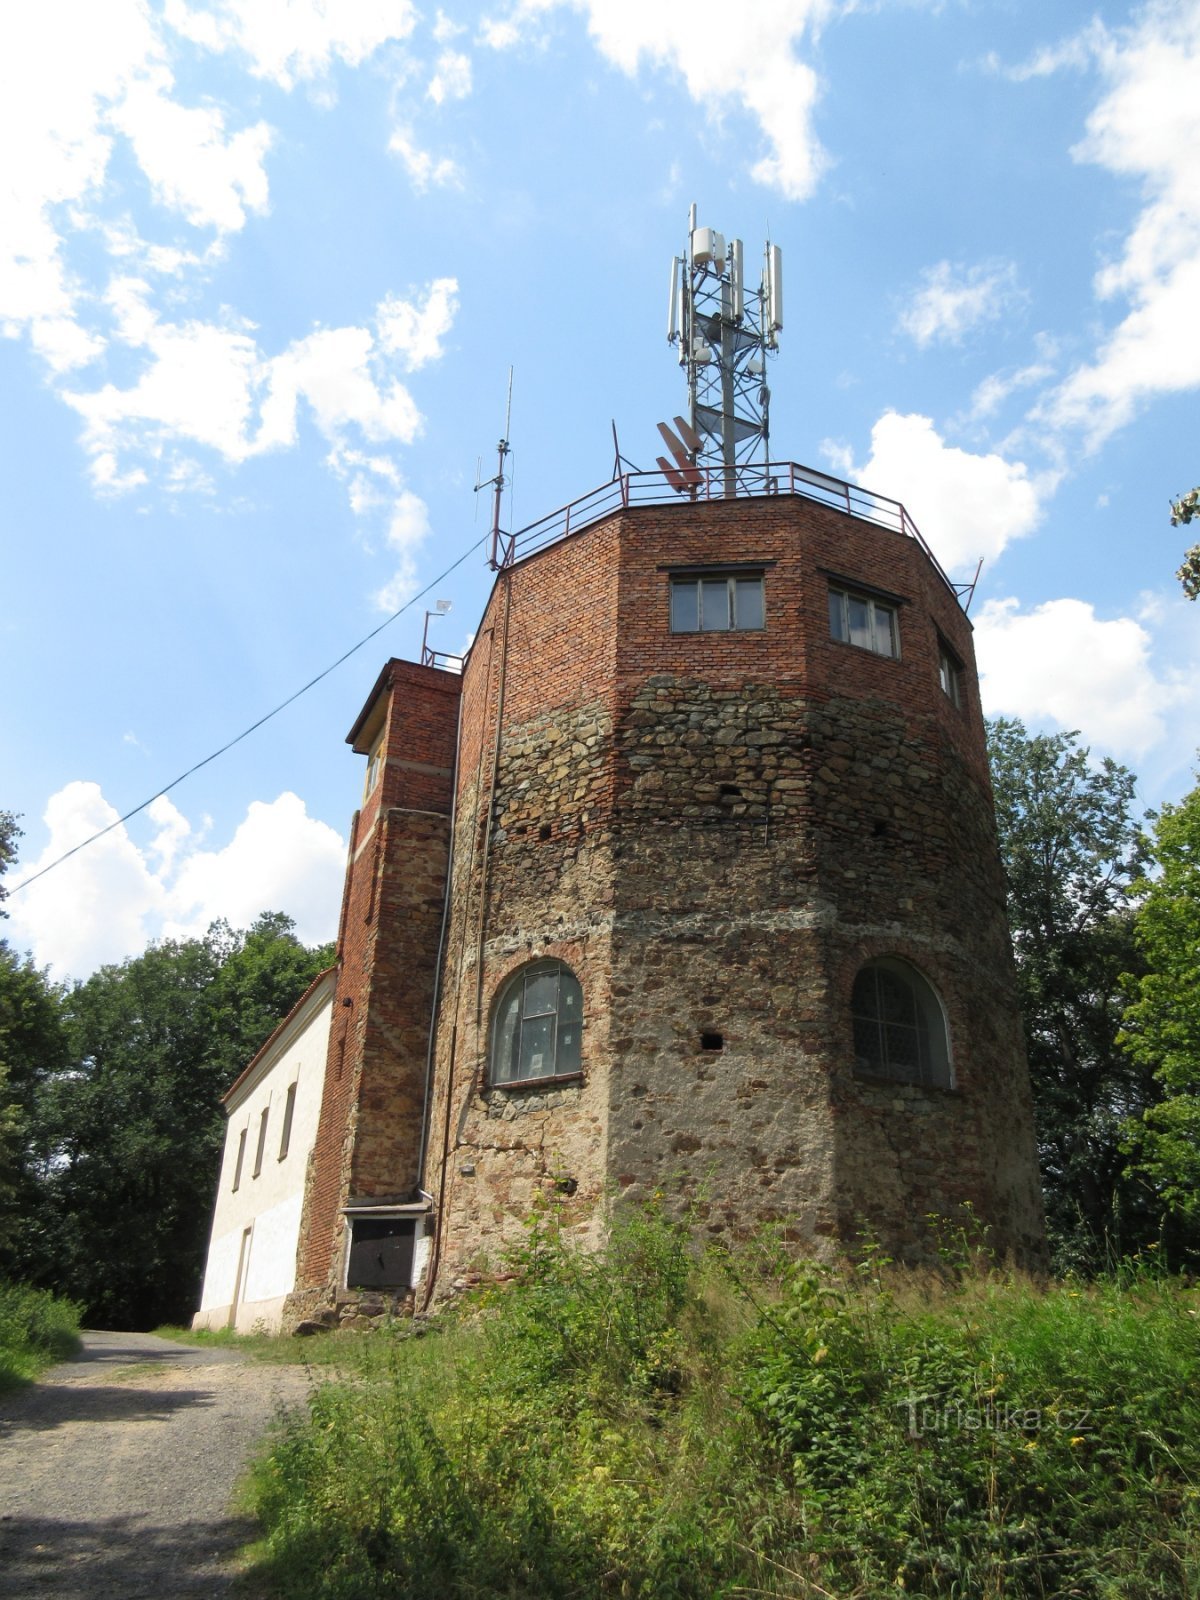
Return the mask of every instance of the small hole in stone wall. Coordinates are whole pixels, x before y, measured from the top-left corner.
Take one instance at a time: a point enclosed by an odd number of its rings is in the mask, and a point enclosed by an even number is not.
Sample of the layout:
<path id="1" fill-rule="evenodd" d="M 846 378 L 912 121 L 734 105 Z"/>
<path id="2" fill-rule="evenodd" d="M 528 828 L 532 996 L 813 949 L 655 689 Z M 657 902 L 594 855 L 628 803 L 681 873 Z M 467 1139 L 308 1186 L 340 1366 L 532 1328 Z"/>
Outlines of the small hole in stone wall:
<path id="1" fill-rule="evenodd" d="M 721 1051 L 724 1045 L 723 1036 L 720 1032 L 703 1031 L 700 1036 L 701 1049 L 705 1051 Z"/>
<path id="2" fill-rule="evenodd" d="M 886 837 L 890 830 L 888 821 L 881 819 L 877 819 L 873 824 L 872 832 L 874 837 L 879 838 Z"/>
<path id="3" fill-rule="evenodd" d="M 555 1179 L 554 1187 L 556 1192 L 572 1197 L 578 1190 L 578 1183 L 576 1179 L 568 1176 Z"/>
<path id="4" fill-rule="evenodd" d="M 547 840 L 550 838 L 552 829 L 550 823 L 544 823 L 539 827 L 538 834 L 540 840 Z"/>

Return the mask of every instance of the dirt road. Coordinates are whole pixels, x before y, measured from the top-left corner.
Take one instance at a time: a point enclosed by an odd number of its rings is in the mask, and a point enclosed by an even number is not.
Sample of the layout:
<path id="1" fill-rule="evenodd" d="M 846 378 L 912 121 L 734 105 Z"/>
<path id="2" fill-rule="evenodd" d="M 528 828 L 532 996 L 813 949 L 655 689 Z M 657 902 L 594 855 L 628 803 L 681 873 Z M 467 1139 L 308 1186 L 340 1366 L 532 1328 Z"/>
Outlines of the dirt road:
<path id="1" fill-rule="evenodd" d="M 183 1346 L 145 1334 L 88 1332 L 79 1356 L 49 1372 L 37 1386 L 0 1399 L 0 1595 L 6 1600 L 164 1600 L 229 1594 L 234 1552 L 254 1535 L 254 1525 L 230 1512 L 230 1496 L 250 1454 L 280 1407 L 302 1404 L 309 1387 L 304 1368 L 251 1363 L 234 1351 Z"/>

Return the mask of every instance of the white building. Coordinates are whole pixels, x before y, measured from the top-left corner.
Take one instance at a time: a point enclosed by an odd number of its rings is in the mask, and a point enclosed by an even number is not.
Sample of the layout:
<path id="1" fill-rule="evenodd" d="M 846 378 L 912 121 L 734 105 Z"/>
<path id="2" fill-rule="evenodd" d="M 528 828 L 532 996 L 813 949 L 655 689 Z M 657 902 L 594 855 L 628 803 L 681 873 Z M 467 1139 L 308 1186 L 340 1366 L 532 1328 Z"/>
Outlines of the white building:
<path id="1" fill-rule="evenodd" d="M 228 1122 L 200 1308 L 192 1321 L 195 1328 L 277 1331 L 286 1297 L 295 1287 L 297 1250 L 307 1165 L 318 1128 L 337 972 L 332 967 L 318 976 L 224 1097 Z"/>

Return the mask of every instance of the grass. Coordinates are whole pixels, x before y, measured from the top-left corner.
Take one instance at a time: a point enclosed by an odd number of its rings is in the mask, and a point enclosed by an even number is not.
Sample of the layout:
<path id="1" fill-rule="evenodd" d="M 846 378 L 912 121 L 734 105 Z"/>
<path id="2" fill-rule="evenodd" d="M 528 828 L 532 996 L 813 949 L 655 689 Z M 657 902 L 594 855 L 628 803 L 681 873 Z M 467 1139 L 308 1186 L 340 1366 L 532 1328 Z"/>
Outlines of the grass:
<path id="1" fill-rule="evenodd" d="M 79 1346 L 78 1332 L 83 1308 L 48 1292 L 0 1280 L 0 1393 L 33 1380 L 49 1366 L 70 1356 Z"/>
<path id="2" fill-rule="evenodd" d="M 214 1330 L 186 1328 L 165 1323 L 152 1330 L 155 1335 L 181 1344 L 200 1347 L 236 1349 L 253 1359 L 282 1364 L 337 1367 L 358 1361 L 365 1335 L 361 1333 L 343 1333 L 332 1331 L 309 1337 L 257 1332 L 242 1334 L 227 1328 Z"/>
<path id="3" fill-rule="evenodd" d="M 1064 1281 L 1043 1288 L 1015 1277 L 963 1268 L 920 1283 L 873 1263 L 857 1275 L 789 1262 L 764 1243 L 725 1258 L 699 1252 L 683 1232 L 652 1217 L 620 1224 L 603 1255 L 578 1255 L 539 1222 L 513 1281 L 443 1315 L 425 1338 L 404 1327 L 363 1340 L 347 1369 L 315 1392 L 308 1415 L 283 1422 L 252 1480 L 252 1501 L 266 1532 L 253 1573 L 268 1593 L 311 1600 L 479 1599 L 712 1600 L 755 1595 L 863 1600 L 914 1593 L 941 1600 L 1074 1596 L 1105 1600 L 1171 1600 L 1200 1591 L 1200 1350 L 1196 1290 L 1142 1266 L 1091 1286 Z"/>

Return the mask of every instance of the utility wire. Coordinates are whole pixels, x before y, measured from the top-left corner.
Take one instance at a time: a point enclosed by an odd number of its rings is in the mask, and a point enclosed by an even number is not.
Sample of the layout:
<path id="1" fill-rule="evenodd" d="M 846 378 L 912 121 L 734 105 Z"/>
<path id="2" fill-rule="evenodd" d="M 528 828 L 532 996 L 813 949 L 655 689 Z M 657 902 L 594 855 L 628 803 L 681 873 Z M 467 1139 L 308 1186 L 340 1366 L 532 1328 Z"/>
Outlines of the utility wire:
<path id="1" fill-rule="evenodd" d="M 190 767 L 147 799 L 28 877 L 6 890 L 6 898 L 19 892 L 107 834 L 132 819 L 156 800 L 166 795 L 195 773 L 214 761 L 267 723 L 329 675 L 440 584 L 487 541 L 488 533 L 467 549 L 445 570 L 375 628 L 304 685 L 225 744 Z"/>

